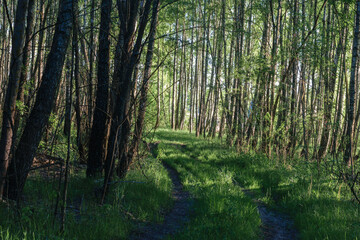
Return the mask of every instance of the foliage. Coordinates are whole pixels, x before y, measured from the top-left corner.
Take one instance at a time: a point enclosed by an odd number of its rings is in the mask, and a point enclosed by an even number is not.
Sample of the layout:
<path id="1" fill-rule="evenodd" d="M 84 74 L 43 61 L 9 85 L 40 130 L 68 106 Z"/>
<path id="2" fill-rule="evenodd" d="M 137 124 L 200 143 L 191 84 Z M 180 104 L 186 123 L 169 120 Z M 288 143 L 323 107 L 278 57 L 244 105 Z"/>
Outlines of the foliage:
<path id="1" fill-rule="evenodd" d="M 54 209 L 57 197 L 57 180 L 34 174 L 26 183 L 25 192 L 26 205 L 21 208 L 18 215 L 14 214 L 16 210 L 5 205 L 0 205 L 0 240 L 33 239 L 125 239 L 134 228 L 138 221 L 149 221 L 160 222 L 164 211 L 171 206 L 172 202 L 170 197 L 171 183 L 166 171 L 157 159 L 149 157 L 141 163 L 142 169 L 135 165 L 125 179 L 121 180 L 111 186 L 111 192 L 103 206 L 99 205 L 99 192 L 102 185 L 102 179 L 86 179 L 83 170 L 72 176 L 69 182 L 69 188 L 67 206 L 67 218 L 65 231 L 62 235 L 58 231 L 60 218 L 58 213 L 54 220 Z"/>

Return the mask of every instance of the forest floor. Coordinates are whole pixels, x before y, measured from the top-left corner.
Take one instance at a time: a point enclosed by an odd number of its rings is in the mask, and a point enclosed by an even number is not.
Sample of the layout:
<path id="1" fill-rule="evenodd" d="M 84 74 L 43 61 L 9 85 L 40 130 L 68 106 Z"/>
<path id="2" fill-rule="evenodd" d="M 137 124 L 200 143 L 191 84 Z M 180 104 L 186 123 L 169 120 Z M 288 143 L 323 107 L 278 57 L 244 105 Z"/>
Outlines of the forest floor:
<path id="1" fill-rule="evenodd" d="M 179 175 L 176 170 L 166 163 L 162 162 L 164 167 L 167 169 L 170 179 L 171 178 L 173 185 L 172 197 L 174 201 L 174 204 L 171 210 L 165 214 L 163 224 L 139 224 L 139 229 L 133 232 L 129 239 L 136 240 L 148 240 L 153 239 L 155 240 L 162 239 L 166 236 L 170 236 L 177 232 L 182 230 L 185 222 L 188 222 L 192 204 L 189 193 L 183 190 L 183 185 L 180 180 Z M 280 213 L 267 207 L 263 202 L 256 198 L 256 197 L 252 191 L 248 189 L 242 189 L 243 192 L 253 200 L 257 207 L 261 221 L 261 239 L 270 240 L 297 239 L 297 231 L 294 226 L 293 220 L 288 216 L 286 214 Z M 186 145 L 178 144 L 170 144 L 174 147 L 184 152 Z M 151 149 L 151 153 L 158 152 L 158 143 L 152 145 L 152 147 L 157 149 Z"/>
<path id="2" fill-rule="evenodd" d="M 0 240 L 35 239 L 75 239 L 79 240 L 146 239 L 202 240 L 221 239 L 345 239 L 360 239 L 360 207 L 352 202 L 352 197 L 345 185 L 336 182 L 323 166 L 320 173 L 315 163 L 309 162 L 305 164 L 302 159 L 288 159 L 285 164 L 282 159 L 274 158 L 270 159 L 264 155 L 256 153 L 238 153 L 220 140 L 197 138 L 188 132 L 160 129 L 153 135 L 147 137 L 146 141 L 154 143 L 157 147 L 132 166 L 125 179 L 115 179 L 105 203 L 100 206 L 97 191 L 102 185 L 103 179 L 89 179 L 85 177 L 85 169 L 73 167 L 70 176 L 66 224 L 64 233 L 59 233 L 59 217 L 54 211 L 59 190 L 57 177 L 47 177 L 42 167 L 33 171 L 25 187 L 24 200 L 20 208 L 16 210 L 9 204 L 0 203 Z M 56 173 L 57 163 L 65 157 L 58 152 L 53 162 L 46 160 L 45 163 L 53 164 Z M 80 198 L 82 203 L 75 205 Z"/>
<path id="3" fill-rule="evenodd" d="M 261 223 L 262 237 L 265 240 L 271 240 L 298 239 L 298 232 L 295 227 L 292 219 L 288 215 L 279 212 L 266 206 L 266 204 L 255 197 L 252 191 L 248 189 L 243 189 L 244 193 L 253 199 L 254 203 L 256 203 L 259 214 L 261 219 Z"/>
<path id="4" fill-rule="evenodd" d="M 164 239 L 167 235 L 172 235 L 181 230 L 185 223 L 189 220 L 190 212 L 193 206 L 193 202 L 189 193 L 189 192 L 183 190 L 183 185 L 180 180 L 179 176 L 176 170 L 164 162 L 162 162 L 163 166 L 167 171 L 170 178 L 172 182 L 173 187 L 171 195 L 174 203 L 170 211 L 165 213 L 163 222 L 160 224 L 139 224 L 139 228 L 133 232 L 129 239 L 134 240 L 153 240 Z M 158 144 L 154 145 L 154 147 L 157 148 Z M 152 152 L 156 151 L 155 149 L 151 149 Z"/>
<path id="5" fill-rule="evenodd" d="M 334 180 L 334 176 L 326 170 L 326 166 L 322 166 L 319 173 L 315 162 L 304 163 L 302 159 L 289 159 L 285 161 L 276 157 L 270 159 L 264 155 L 252 152 L 244 153 L 239 153 L 227 146 L 225 142 L 217 139 L 207 139 L 197 138 L 185 131 L 159 130 L 155 135 L 155 140 L 160 141 L 158 158 L 169 164 L 178 172 L 185 189 L 194 197 L 194 211 L 184 229 L 168 239 L 314 239 L 360 239 L 360 207 L 352 201 L 352 197 L 346 186 Z"/>

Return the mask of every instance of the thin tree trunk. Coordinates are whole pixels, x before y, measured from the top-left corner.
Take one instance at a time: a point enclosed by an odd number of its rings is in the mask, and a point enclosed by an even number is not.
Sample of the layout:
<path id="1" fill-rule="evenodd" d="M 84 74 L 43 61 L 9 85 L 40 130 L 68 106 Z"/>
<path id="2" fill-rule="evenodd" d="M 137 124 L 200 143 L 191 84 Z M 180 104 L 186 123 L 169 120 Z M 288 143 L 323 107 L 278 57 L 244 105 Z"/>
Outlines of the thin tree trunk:
<path id="1" fill-rule="evenodd" d="M 172 92 L 171 111 L 171 128 L 174 129 L 176 128 L 176 118 L 175 107 L 176 103 L 175 102 L 176 98 L 175 96 L 176 92 L 177 80 L 177 57 L 178 39 L 178 18 L 176 18 L 175 33 L 176 33 L 175 40 L 175 48 L 173 64 L 173 73 Z"/>
<path id="2" fill-rule="evenodd" d="M 74 65 L 75 95 L 75 106 L 77 134 L 76 137 L 76 142 L 78 150 L 80 161 L 80 163 L 86 163 L 84 146 L 82 140 L 82 126 L 80 100 L 81 96 L 80 95 L 80 73 L 79 64 L 80 64 L 78 36 L 79 27 L 78 12 L 75 12 L 74 14 L 73 41 L 73 49 Z M 77 9 L 76 7 L 76 11 L 78 11 Z"/>
<path id="3" fill-rule="evenodd" d="M 143 82 L 140 91 L 141 91 L 140 96 L 140 101 L 139 106 L 138 115 L 135 126 L 134 135 L 130 149 L 128 158 L 130 163 L 136 154 L 140 143 L 144 126 L 144 122 L 147 102 L 147 97 L 149 85 L 151 74 L 151 70 L 153 55 L 154 44 L 158 17 L 159 0 L 154 0 L 153 5 L 152 13 L 152 17 L 149 36 L 149 40 L 146 58 L 144 73 Z"/>
<path id="4" fill-rule="evenodd" d="M 348 166 L 352 166 L 353 162 L 353 137 L 354 129 L 353 122 L 354 124 L 355 98 L 355 81 L 356 65 L 358 58 L 359 37 L 360 31 L 360 0 L 356 0 L 356 13 L 354 31 L 353 45 L 352 54 L 351 73 L 350 80 L 348 100 L 349 104 L 347 111 L 347 124 L 348 124 L 346 133 L 345 138 L 346 143 L 346 147 L 344 155 L 344 161 Z"/>
<path id="5" fill-rule="evenodd" d="M 31 39 L 35 21 L 34 22 L 35 16 L 35 0 L 29 0 L 28 5 L 27 25 L 26 29 L 25 40 L 25 45 L 24 45 L 22 65 L 23 65 L 22 70 L 20 75 L 19 88 L 17 97 L 17 101 L 24 105 L 25 83 L 26 83 L 29 70 L 29 64 L 31 49 Z M 18 109 L 15 117 L 14 132 L 14 137 L 16 137 L 15 133 L 17 133 L 20 122 L 20 118 L 21 114 Z M 15 143 L 15 138 L 14 141 Z"/>
<path id="6" fill-rule="evenodd" d="M 90 22 L 90 36 L 89 57 L 89 66 L 88 87 L 88 117 L 89 127 L 92 127 L 93 115 L 93 73 L 94 65 L 93 63 L 95 59 L 94 56 L 94 28 L 94 23 L 95 15 L 94 17 L 95 9 L 95 0 L 91 0 Z"/>

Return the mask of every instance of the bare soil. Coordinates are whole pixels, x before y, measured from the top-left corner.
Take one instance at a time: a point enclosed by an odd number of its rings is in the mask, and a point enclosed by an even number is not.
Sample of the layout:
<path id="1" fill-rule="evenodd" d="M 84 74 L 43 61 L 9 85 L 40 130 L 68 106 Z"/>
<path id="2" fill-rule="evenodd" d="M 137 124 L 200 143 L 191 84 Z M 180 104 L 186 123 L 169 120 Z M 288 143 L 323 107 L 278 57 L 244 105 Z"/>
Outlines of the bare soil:
<path id="1" fill-rule="evenodd" d="M 257 205 L 258 210 L 262 223 L 261 227 L 262 233 L 262 239 L 267 240 L 294 240 L 299 239 L 299 235 L 294 225 L 293 221 L 290 217 L 285 214 L 281 213 L 269 208 L 265 204 L 254 197 L 254 193 L 247 189 L 243 189 L 243 192 L 248 196 L 252 198 Z"/>
<path id="2" fill-rule="evenodd" d="M 174 204 L 172 208 L 169 212 L 165 214 L 163 223 L 159 224 L 142 224 L 139 229 L 132 234 L 129 239 L 136 240 L 152 240 L 163 239 L 169 235 L 173 235 L 181 230 L 185 224 L 189 219 L 190 214 L 192 207 L 192 201 L 189 193 L 183 190 L 183 186 L 178 175 L 177 171 L 167 164 L 163 162 L 164 167 L 166 168 L 171 179 L 173 183 L 172 197 L 174 200 Z"/>

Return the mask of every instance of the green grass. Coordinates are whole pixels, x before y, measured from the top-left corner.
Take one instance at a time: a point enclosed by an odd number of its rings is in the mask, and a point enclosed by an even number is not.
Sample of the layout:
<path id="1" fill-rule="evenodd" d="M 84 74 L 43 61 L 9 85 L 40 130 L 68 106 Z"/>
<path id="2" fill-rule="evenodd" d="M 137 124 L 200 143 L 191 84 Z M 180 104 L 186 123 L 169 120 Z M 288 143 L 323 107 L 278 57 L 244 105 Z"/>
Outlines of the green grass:
<path id="1" fill-rule="evenodd" d="M 269 160 L 266 156 L 259 154 L 239 154 L 218 140 L 204 140 L 196 138 L 186 132 L 179 131 L 175 133 L 168 130 L 160 130 L 156 135 L 158 140 L 162 142 L 160 152 L 162 158 L 178 170 L 185 186 L 195 197 L 195 212 L 186 229 L 176 236 L 176 239 L 238 239 L 240 235 L 242 239 L 255 239 L 259 232 L 260 219 L 253 203 L 242 194 L 239 187 L 233 185 L 232 180 L 245 188 L 251 189 L 255 196 L 265 202 L 269 207 L 285 213 L 292 217 L 302 239 L 360 239 L 360 207 L 351 201 L 352 197 L 345 185 L 340 188 L 339 184 L 333 180 L 332 176 L 322 169 L 322 174 L 318 174 L 316 163 L 306 163 L 302 160 L 290 161 L 285 166 L 276 159 Z M 171 143 L 185 144 L 187 148 L 177 147 Z"/>
<path id="2" fill-rule="evenodd" d="M 193 196 L 193 207 L 189 221 L 181 231 L 167 239 L 261 239 L 261 222 L 256 205 L 251 198 L 242 192 L 242 187 L 252 190 L 253 196 L 260 199 L 270 207 L 291 216 L 302 239 L 360 239 L 360 207 L 352 202 L 352 197 L 346 186 L 338 184 L 321 166 L 321 174 L 318 174 L 316 163 L 299 160 L 288 160 L 286 165 L 275 158 L 270 160 L 264 155 L 252 153 L 248 154 L 238 153 L 219 140 L 205 140 L 187 132 L 162 129 L 156 132 L 153 140 L 161 142 L 157 151 L 158 159 L 148 157 L 141 162 L 142 170 L 136 164 L 125 179 L 116 184 L 111 185 L 110 194 L 105 204 L 101 206 L 95 190 L 101 188 L 102 179 L 86 179 L 83 172 L 72 174 L 69 186 L 69 205 L 75 205 L 82 198 L 81 213 L 72 210 L 68 211 L 65 233 L 59 234 L 59 216 L 54 219 L 53 215 L 57 192 L 57 182 L 49 181 L 36 175 L 28 179 L 25 189 L 25 199 L 18 214 L 10 207 L 0 203 L 0 239 L 12 240 L 23 239 L 126 239 L 132 230 L 137 226 L 134 220 L 159 223 L 163 221 L 163 211 L 172 207 L 171 192 L 171 181 L 159 159 L 164 160 L 178 171 L 185 188 Z"/>
<path id="3" fill-rule="evenodd" d="M 112 186 L 105 205 L 99 206 L 99 197 L 96 192 L 102 185 L 102 179 L 88 179 L 84 177 L 84 171 L 72 176 L 69 183 L 68 200 L 68 206 L 75 207 L 82 201 L 80 212 L 73 210 L 67 212 L 65 231 L 63 235 L 59 233 L 59 214 L 55 220 L 55 225 L 53 225 L 54 217 L 54 208 L 56 200 L 58 182 L 47 181 L 39 176 L 30 177 L 25 185 L 24 202 L 18 215 L 14 213 L 14 208 L 0 204 L 0 239 L 4 240 L 27 239 L 92 239 L 96 240 L 103 239 L 126 239 L 135 226 L 135 222 L 139 221 L 154 222 L 161 222 L 163 218 L 161 212 L 171 207 L 172 203 L 171 194 L 171 181 L 158 159 L 150 157 L 143 161 L 141 171 L 137 165 L 129 172 L 125 179 Z"/>
<path id="4" fill-rule="evenodd" d="M 333 181 L 330 176 L 324 170 L 322 174 L 318 175 L 316 163 L 295 162 L 291 165 L 284 166 L 259 155 L 244 155 L 239 158 L 240 161 L 249 162 L 245 168 L 239 169 L 236 178 L 239 182 L 245 186 L 253 189 L 264 196 L 271 196 L 265 199 L 270 206 L 288 214 L 292 217 L 302 239 L 358 239 L 360 235 L 360 223 L 359 206 L 351 201 L 351 195 L 346 186 L 342 186 L 340 194 L 339 193 L 340 185 Z"/>
<path id="5" fill-rule="evenodd" d="M 194 198 L 194 209 L 190 221 L 183 230 L 174 237 L 168 239 L 240 239 L 257 239 L 260 233 L 259 228 L 261 222 L 257 210 L 256 206 L 249 197 L 245 196 L 240 187 L 233 184 L 232 180 L 235 174 L 234 170 L 224 166 L 220 167 L 216 164 L 218 160 L 213 153 L 219 153 L 223 151 L 223 147 L 215 143 L 206 142 L 196 138 L 185 132 L 178 132 L 174 133 L 166 130 L 161 130 L 156 134 L 157 140 L 161 141 L 159 148 L 159 157 L 177 170 L 186 190 L 190 192 Z M 179 145 L 186 144 L 186 147 Z"/>

